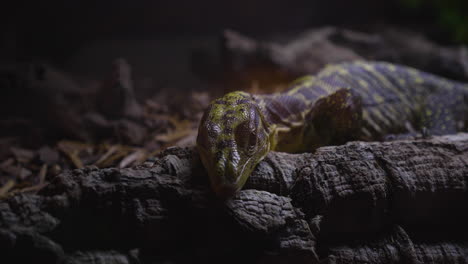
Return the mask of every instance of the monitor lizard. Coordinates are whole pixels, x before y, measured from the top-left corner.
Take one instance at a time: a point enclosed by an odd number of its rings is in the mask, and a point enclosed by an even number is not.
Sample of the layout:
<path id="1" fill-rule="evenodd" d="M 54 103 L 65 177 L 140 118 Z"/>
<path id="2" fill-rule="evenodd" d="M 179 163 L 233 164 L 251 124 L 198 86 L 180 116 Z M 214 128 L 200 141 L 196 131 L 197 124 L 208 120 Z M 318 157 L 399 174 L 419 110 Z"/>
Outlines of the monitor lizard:
<path id="1" fill-rule="evenodd" d="M 286 92 L 266 95 L 255 95 L 240 91 L 233 92 L 213 101 L 205 111 L 198 130 L 197 147 L 203 164 L 207 170 L 213 190 L 221 197 L 230 197 L 241 188 L 255 167 L 270 151 L 301 152 L 312 151 L 320 146 L 344 143 L 351 140 L 384 140 L 392 137 L 403 138 L 419 135 L 434 135 L 454 133 L 458 131 L 466 131 L 468 124 L 468 84 L 453 81 L 405 66 L 381 62 L 356 61 L 327 66 L 314 76 L 306 76 L 295 81 Z"/>

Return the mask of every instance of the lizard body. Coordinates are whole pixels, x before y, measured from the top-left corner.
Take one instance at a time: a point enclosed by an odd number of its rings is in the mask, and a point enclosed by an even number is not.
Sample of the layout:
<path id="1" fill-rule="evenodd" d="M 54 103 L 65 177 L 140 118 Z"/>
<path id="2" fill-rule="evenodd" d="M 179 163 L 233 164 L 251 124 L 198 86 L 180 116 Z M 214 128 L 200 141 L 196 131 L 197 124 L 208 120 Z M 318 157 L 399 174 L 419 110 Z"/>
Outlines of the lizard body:
<path id="1" fill-rule="evenodd" d="M 350 140 L 381 140 L 390 135 L 408 135 L 425 128 L 431 134 L 446 134 L 468 129 L 468 85 L 446 79 L 408 67 L 382 62 L 352 62 L 328 66 L 315 76 L 307 76 L 294 82 L 286 92 L 269 95 L 252 95 L 245 92 L 232 92 L 219 99 L 213 101 L 205 112 L 200 124 L 197 145 L 203 163 L 208 172 L 213 189 L 220 196 L 228 197 L 241 188 L 256 165 L 272 150 L 291 152 L 311 151 L 323 145 L 340 144 Z"/>

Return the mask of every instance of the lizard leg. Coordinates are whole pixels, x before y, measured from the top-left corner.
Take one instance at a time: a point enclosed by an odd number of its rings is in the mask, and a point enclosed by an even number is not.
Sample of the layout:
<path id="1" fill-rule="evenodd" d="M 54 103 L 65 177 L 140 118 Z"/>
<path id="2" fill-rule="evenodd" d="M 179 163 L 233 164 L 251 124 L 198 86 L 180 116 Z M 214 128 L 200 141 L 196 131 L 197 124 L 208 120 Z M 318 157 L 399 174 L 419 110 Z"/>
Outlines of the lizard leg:
<path id="1" fill-rule="evenodd" d="M 341 144 L 359 138 L 362 124 L 362 105 L 361 98 L 353 93 L 352 90 L 346 88 L 342 88 L 325 97 L 318 100 L 309 114 L 307 118 L 309 126 L 305 133 L 305 140 L 320 141 L 318 142 L 310 142 L 313 147 L 334 144 Z M 313 132 L 313 136 L 309 135 Z"/>

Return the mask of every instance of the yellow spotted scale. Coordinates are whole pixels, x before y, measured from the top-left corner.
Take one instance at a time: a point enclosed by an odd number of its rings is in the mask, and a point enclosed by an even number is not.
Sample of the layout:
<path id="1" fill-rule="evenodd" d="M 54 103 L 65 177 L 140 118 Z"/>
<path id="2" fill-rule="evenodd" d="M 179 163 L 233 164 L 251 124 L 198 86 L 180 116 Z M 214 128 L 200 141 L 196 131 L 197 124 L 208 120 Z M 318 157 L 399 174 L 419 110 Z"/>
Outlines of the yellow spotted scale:
<path id="1" fill-rule="evenodd" d="M 232 92 L 212 102 L 206 110 L 200 124 L 197 139 L 197 147 L 215 193 L 222 197 L 229 197 L 241 189 L 256 165 L 272 150 L 290 152 L 312 151 L 320 146 L 343 143 L 352 140 L 383 140 L 392 135 L 413 135 L 418 131 L 425 131 L 432 135 L 453 133 L 457 131 L 466 131 L 468 124 L 468 85 L 443 78 L 408 67 L 384 62 L 371 62 L 357 61 L 327 66 L 315 76 L 306 76 L 292 83 L 290 89 L 282 93 L 267 95 L 253 95 L 242 91 Z"/>

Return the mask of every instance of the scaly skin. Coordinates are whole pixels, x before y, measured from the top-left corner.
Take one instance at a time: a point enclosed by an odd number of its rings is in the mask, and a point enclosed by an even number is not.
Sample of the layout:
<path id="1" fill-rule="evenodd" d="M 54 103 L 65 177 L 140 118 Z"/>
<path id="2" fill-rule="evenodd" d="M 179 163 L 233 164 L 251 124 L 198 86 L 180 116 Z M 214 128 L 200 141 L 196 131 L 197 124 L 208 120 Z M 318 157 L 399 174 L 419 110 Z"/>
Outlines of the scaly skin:
<path id="1" fill-rule="evenodd" d="M 253 95 L 243 92 L 232 92 L 219 99 L 213 101 L 205 112 L 200 125 L 197 144 L 201 159 L 208 173 L 214 191 L 221 197 L 229 197 L 241 188 L 257 164 L 272 150 L 291 152 L 311 151 L 322 145 L 340 144 L 350 140 L 381 140 L 391 135 L 413 135 L 422 129 L 432 134 L 446 134 L 467 129 L 468 107 L 468 86 L 407 67 L 381 62 L 353 62 L 328 66 L 314 77 L 307 76 L 294 82 L 289 90 L 283 93 L 268 95 Z"/>

